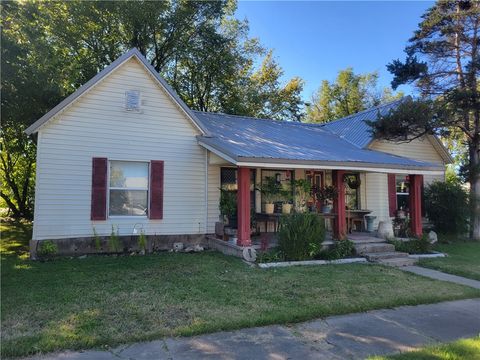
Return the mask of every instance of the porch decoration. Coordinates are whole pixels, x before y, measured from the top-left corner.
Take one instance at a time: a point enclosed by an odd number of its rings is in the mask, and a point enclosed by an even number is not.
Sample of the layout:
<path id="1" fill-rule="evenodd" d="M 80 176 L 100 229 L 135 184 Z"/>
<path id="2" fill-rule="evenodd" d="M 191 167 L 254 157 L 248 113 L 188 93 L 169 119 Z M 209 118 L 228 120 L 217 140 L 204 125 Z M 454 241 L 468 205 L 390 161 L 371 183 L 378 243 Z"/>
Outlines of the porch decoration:
<path id="1" fill-rule="evenodd" d="M 270 214 L 274 214 L 274 201 L 275 197 L 279 195 L 281 188 L 281 184 L 276 181 L 278 180 L 274 177 L 266 177 L 262 183 L 257 187 L 257 190 L 260 191 L 265 201 L 265 213 Z"/>
<path id="2" fill-rule="evenodd" d="M 361 180 L 360 180 L 359 176 L 355 175 L 346 175 L 345 178 L 345 182 L 351 190 L 352 189 L 356 189 L 360 188 L 361 184 Z"/>
<path id="3" fill-rule="evenodd" d="M 323 213 L 330 213 L 332 209 L 332 203 L 334 199 L 338 197 L 338 191 L 336 187 L 332 186 L 325 186 L 317 190 L 316 195 L 317 199 L 321 202 L 324 203 L 322 210 Z"/>
<path id="4" fill-rule="evenodd" d="M 292 191 L 283 187 L 280 190 L 280 195 L 282 199 L 282 213 L 285 214 L 290 214 L 293 206 L 291 202 L 292 200 Z"/>
<path id="5" fill-rule="evenodd" d="M 307 212 L 307 205 L 308 201 L 311 196 L 312 186 L 311 182 L 305 179 L 294 180 L 295 198 L 295 211 L 299 213 L 303 213 Z"/>
<path id="6" fill-rule="evenodd" d="M 220 188 L 220 203 L 219 205 L 221 220 L 225 223 L 233 227 L 235 220 L 234 218 L 237 213 L 237 200 L 235 194 L 229 191 Z"/>

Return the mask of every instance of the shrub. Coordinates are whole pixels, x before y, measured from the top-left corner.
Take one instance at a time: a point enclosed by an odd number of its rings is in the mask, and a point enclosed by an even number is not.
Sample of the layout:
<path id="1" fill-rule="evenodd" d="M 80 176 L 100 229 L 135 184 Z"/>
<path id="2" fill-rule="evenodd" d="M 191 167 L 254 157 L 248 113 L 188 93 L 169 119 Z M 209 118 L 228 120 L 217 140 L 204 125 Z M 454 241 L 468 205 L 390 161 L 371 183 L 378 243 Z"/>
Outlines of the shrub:
<path id="1" fill-rule="evenodd" d="M 277 250 L 270 250 L 272 251 L 267 251 L 259 253 L 258 253 L 256 261 L 258 263 L 262 263 L 275 262 L 282 261 L 285 259 L 283 254 L 281 251 Z"/>
<path id="2" fill-rule="evenodd" d="M 451 234 L 462 234 L 467 231 L 469 214 L 468 203 L 468 195 L 461 185 L 457 183 L 434 182 L 425 188 L 425 210 L 428 217 L 434 226 L 435 230 L 440 233 Z"/>
<path id="3" fill-rule="evenodd" d="M 279 232 L 279 250 L 284 254 L 285 260 L 304 260 L 313 258 L 321 251 L 321 245 L 324 240 L 325 236 L 324 222 L 318 215 L 310 213 L 293 213 L 295 214 L 286 215 L 281 218 Z"/>
<path id="4" fill-rule="evenodd" d="M 395 250 L 401 252 L 405 252 L 411 254 L 422 254 L 429 253 L 431 249 L 431 245 L 428 239 L 427 235 L 424 234 L 421 238 L 414 238 L 407 241 L 395 240 L 388 241 L 395 246 Z"/>
<path id="5" fill-rule="evenodd" d="M 346 239 L 344 240 L 335 241 L 334 246 L 330 249 L 321 252 L 318 257 L 325 260 L 335 260 L 345 258 L 353 255 L 355 250 L 355 245 L 351 240 Z"/>
<path id="6" fill-rule="evenodd" d="M 112 224 L 112 229 L 108 242 L 109 247 L 110 251 L 115 252 L 119 252 L 120 250 L 120 244 L 118 232 L 118 226 L 116 232 L 114 227 Z"/>
<path id="7" fill-rule="evenodd" d="M 40 241 L 40 245 L 37 253 L 41 258 L 46 259 L 53 258 L 58 252 L 58 248 L 56 244 L 52 241 L 50 240 Z"/>
<path id="8" fill-rule="evenodd" d="M 97 252 L 101 250 L 101 239 L 96 230 L 94 226 L 93 228 L 93 232 L 94 238 L 95 248 Z"/>
<path id="9" fill-rule="evenodd" d="M 140 233 L 138 240 L 138 246 L 140 251 L 143 252 L 146 250 L 147 243 L 147 239 L 145 234 L 143 230 L 141 230 Z"/>

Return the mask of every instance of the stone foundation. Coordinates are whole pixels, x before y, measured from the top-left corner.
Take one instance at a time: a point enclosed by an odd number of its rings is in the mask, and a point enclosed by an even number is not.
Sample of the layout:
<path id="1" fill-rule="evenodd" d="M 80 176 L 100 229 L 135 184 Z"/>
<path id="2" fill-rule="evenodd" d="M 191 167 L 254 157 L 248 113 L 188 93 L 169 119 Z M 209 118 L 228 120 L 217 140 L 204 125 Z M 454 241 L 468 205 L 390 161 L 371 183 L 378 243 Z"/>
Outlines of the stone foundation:
<path id="1" fill-rule="evenodd" d="M 136 252 L 140 251 L 138 244 L 139 235 L 132 236 L 119 236 L 120 251 L 114 251 L 109 248 L 109 236 L 100 236 L 100 246 L 97 250 L 96 242 L 94 237 L 69 238 L 59 239 L 55 239 L 49 240 L 57 245 L 58 249 L 57 255 L 62 256 L 78 256 L 92 254 L 103 254 L 126 253 Z M 184 243 L 185 247 L 193 245 L 206 245 L 205 234 L 194 234 L 192 235 L 146 235 L 147 241 L 146 252 L 164 251 L 173 249 L 173 243 L 180 242 Z M 30 240 L 30 256 L 33 260 L 37 259 L 37 252 L 43 240 Z"/>

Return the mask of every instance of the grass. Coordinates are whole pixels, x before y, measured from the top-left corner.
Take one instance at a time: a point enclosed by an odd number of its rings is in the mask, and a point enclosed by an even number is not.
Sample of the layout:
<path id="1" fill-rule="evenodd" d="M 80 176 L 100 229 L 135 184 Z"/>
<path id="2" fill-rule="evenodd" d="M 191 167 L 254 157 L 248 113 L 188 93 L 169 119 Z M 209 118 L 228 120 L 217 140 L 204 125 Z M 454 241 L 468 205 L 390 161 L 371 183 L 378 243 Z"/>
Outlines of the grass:
<path id="1" fill-rule="evenodd" d="M 463 360 L 467 359 L 472 360 L 480 360 L 480 337 L 474 337 L 476 338 L 464 339 L 449 343 L 430 346 L 415 351 L 387 356 L 377 356 L 369 358 L 369 360 Z"/>
<path id="2" fill-rule="evenodd" d="M 480 280 L 480 242 L 456 242 L 451 244 L 439 244 L 435 246 L 435 250 L 446 253 L 449 256 L 445 258 L 421 259 L 419 265 L 448 273 L 466 277 L 471 279 Z"/>
<path id="3" fill-rule="evenodd" d="M 164 253 L 146 256 L 90 257 L 83 259 L 63 259 L 51 262 L 32 262 L 16 255 L 17 249 L 21 254 L 28 236 L 28 228 L 18 229 L 3 224 L 2 242 L 1 303 L 1 356 L 21 356 L 39 352 L 48 352 L 63 349 L 78 349 L 111 346 L 122 343 L 156 339 L 166 336 L 189 335 L 277 323 L 289 323 L 338 314 L 480 296 L 480 291 L 458 285 L 431 280 L 384 266 L 356 264 L 313 267 L 298 267 L 264 270 L 248 267 L 238 259 L 213 252 L 194 254 Z"/>

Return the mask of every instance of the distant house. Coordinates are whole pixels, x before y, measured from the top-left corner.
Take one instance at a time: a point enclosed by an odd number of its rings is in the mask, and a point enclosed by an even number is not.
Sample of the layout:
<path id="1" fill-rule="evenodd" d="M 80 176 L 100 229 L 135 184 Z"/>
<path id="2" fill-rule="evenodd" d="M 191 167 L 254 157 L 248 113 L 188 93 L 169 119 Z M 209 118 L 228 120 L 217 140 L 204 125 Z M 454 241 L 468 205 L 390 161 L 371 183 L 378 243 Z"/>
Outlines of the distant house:
<path id="1" fill-rule="evenodd" d="M 342 237 L 349 230 L 347 220 L 349 212 L 366 209 L 379 221 L 390 219 L 400 207 L 409 211 L 413 233 L 418 234 L 422 232 L 421 189 L 424 183 L 444 179 L 445 165 L 452 160 L 437 137 L 431 136 L 403 144 L 372 140 L 364 120 L 374 120 L 379 112 L 384 113 L 399 103 L 393 102 L 326 124 L 307 124 L 192 111 L 157 73 L 138 50 L 132 49 L 119 58 L 27 129 L 28 134 L 38 133 L 36 192 L 32 246 L 36 247 L 41 240 L 58 239 L 66 253 L 90 252 L 93 235 L 108 236 L 114 228 L 122 236 L 128 237 L 141 231 L 152 238 L 158 248 L 167 248 L 173 241 L 200 242 L 206 234 L 214 233 L 219 216 L 220 187 L 236 192 L 238 197 L 238 245 L 250 245 L 251 213 L 264 213 L 264 199 L 254 186 L 270 176 L 289 187 L 293 179 L 308 178 L 316 187 L 331 184 L 339 189 L 340 195 L 334 202 L 332 230 L 335 236 Z M 343 183 L 347 176 L 359 185 L 351 189 Z"/>

